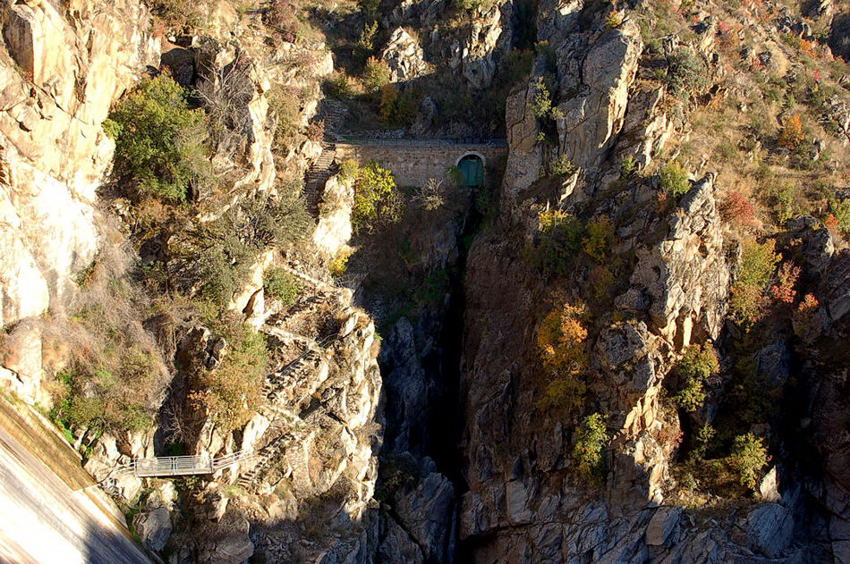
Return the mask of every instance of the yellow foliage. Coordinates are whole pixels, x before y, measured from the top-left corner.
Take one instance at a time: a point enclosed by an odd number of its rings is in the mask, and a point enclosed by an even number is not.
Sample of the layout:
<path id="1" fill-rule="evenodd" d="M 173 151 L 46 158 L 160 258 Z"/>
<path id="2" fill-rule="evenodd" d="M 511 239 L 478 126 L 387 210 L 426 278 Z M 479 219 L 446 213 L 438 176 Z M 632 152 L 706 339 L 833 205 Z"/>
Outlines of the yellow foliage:
<path id="1" fill-rule="evenodd" d="M 536 339 L 545 367 L 552 372 L 564 375 L 575 375 L 583 372 L 587 364 L 587 355 L 585 349 L 585 344 L 588 333 L 581 320 L 585 312 L 585 307 L 566 304 L 559 308 L 554 310 L 546 316 L 538 329 Z"/>

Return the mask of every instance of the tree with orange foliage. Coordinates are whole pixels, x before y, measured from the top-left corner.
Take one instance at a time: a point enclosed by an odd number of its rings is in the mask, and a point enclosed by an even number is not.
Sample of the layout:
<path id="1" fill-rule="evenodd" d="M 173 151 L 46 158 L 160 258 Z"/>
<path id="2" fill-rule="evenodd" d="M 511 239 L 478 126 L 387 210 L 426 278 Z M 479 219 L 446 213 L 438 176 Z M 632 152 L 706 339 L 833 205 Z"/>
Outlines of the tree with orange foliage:
<path id="1" fill-rule="evenodd" d="M 806 139 L 806 132 L 800 114 L 795 114 L 788 118 L 783 127 L 778 140 L 780 146 L 790 150 L 796 150 Z"/>
<path id="2" fill-rule="evenodd" d="M 536 341 L 544 367 L 552 379 L 547 385 L 546 394 L 541 403 L 545 407 L 560 407 L 574 408 L 581 405 L 581 400 L 586 388 L 582 376 L 588 365 L 587 342 L 588 332 L 583 321 L 586 311 L 582 303 L 576 306 L 565 304 L 550 312 L 544 319 L 537 331 Z"/>

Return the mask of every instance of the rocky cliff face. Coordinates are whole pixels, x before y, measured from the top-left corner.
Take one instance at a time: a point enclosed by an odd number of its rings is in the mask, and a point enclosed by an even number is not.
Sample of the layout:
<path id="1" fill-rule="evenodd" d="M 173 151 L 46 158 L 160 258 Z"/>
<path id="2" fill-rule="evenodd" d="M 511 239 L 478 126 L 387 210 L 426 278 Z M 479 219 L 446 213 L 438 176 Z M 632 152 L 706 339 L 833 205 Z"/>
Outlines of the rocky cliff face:
<path id="1" fill-rule="evenodd" d="M 510 150 L 502 192 L 502 216 L 472 248 L 466 280 L 467 303 L 463 361 L 465 478 L 470 490 L 463 495 L 460 534 L 462 553 L 477 561 L 699 561 L 774 558 L 843 558 L 842 513 L 833 500 L 825 513 L 814 508 L 825 499 L 836 500 L 841 489 L 832 478 L 819 479 L 778 456 L 754 498 L 734 505 L 723 515 L 707 520 L 681 506 L 682 475 L 673 468 L 681 453 L 681 430 L 696 424 L 680 410 L 670 409 L 669 396 L 680 352 L 697 342 L 732 348 L 741 334 L 729 335 L 727 312 L 738 255 L 720 216 L 719 179 L 713 174 L 688 182 L 685 194 L 672 206 L 658 200 L 657 183 L 636 177 L 621 166 L 647 167 L 672 138 L 687 131 L 687 116 L 668 117 L 662 106 L 666 91 L 646 80 L 644 47 L 636 27 L 627 22 L 610 30 L 611 11 L 589 21 L 582 2 L 542 6 L 537 35 L 548 42 L 554 61 L 537 61 L 534 74 L 542 77 L 548 65 L 556 77 L 557 147 L 541 146 L 546 113 L 533 111 L 541 89 L 537 80 L 508 99 L 506 119 Z M 576 412 L 542 407 L 537 331 L 551 303 L 593 300 L 594 270 L 578 260 L 572 270 L 547 279 L 528 259 L 528 247 L 538 230 L 538 212 L 553 206 L 580 217 L 611 218 L 616 240 L 609 263 L 621 268 L 602 290 L 612 301 L 595 312 L 588 345 L 591 377 L 585 381 L 586 389 L 574 389 L 582 413 L 604 412 L 611 447 L 601 488 L 589 488 L 576 480 L 575 446 L 580 437 Z M 825 259 L 830 244 L 809 242 L 817 231 L 825 241 L 829 233 L 823 229 L 803 235 L 803 247 L 810 249 L 809 276 L 836 281 L 840 258 Z M 545 165 L 562 154 L 576 167 L 556 182 L 546 184 Z M 712 61 L 711 44 L 704 41 L 694 48 Z M 701 414 L 710 420 L 718 410 L 716 404 Z M 834 337 L 841 333 L 840 324 L 829 324 Z M 822 424 L 835 416 L 819 414 Z M 806 492 L 812 480 L 822 485 Z M 838 390 L 827 384 L 829 398 Z M 607 14 L 609 27 L 598 25 Z M 842 458 L 833 450 L 832 464 Z M 820 346 L 835 342 L 825 336 Z M 821 379 L 810 373 L 807 382 Z"/>
<path id="2" fill-rule="evenodd" d="M 28 318 L 37 318 L 49 310 L 62 311 L 73 292 L 73 275 L 91 263 L 100 245 L 96 191 L 111 165 L 113 145 L 101 128 L 113 101 L 137 80 L 144 65 L 157 62 L 160 42 L 150 35 L 148 13 L 138 2 L 116 2 L 101 10 L 81 1 L 61 10 L 49 2 L 3 4 L 3 34 L 6 46 L 2 53 L 3 110 L 0 114 L 0 156 L 3 220 L 2 325 L 6 327 Z M 49 406 L 50 398 L 41 385 L 44 376 L 40 336 L 35 328 L 21 341 L 29 350 L 11 351 L 21 361 L 4 371 L 4 379 L 23 397 Z"/>

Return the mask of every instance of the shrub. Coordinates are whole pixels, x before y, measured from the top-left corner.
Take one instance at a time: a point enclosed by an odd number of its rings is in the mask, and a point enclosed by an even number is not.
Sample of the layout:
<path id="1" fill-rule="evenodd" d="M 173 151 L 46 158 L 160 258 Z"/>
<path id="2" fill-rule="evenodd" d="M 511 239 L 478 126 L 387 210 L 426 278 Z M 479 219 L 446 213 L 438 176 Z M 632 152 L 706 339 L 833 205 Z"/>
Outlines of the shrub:
<path id="1" fill-rule="evenodd" d="M 682 357 L 676 364 L 676 371 L 682 385 L 679 391 L 673 398 L 679 407 L 689 412 L 694 412 L 701 408 L 706 398 L 705 384 L 711 375 L 718 372 L 720 367 L 717 355 L 710 343 L 702 346 L 698 345 L 689 346 L 685 351 Z"/>
<path id="2" fill-rule="evenodd" d="M 391 171 L 383 168 L 373 161 L 364 166 L 359 168 L 355 185 L 355 197 L 352 216 L 352 223 L 355 231 L 373 230 L 379 221 L 393 223 L 400 219 L 400 212 L 397 208 L 397 189 L 394 177 Z"/>
<path id="3" fill-rule="evenodd" d="M 635 175 L 638 171 L 638 162 L 635 156 L 629 153 L 623 160 L 621 164 L 621 170 L 622 174 L 628 178 L 630 178 Z"/>
<path id="4" fill-rule="evenodd" d="M 443 185 L 443 181 L 433 178 L 429 178 L 425 185 L 419 191 L 414 197 L 415 202 L 426 211 L 434 211 L 445 205 L 445 200 L 446 190 Z"/>
<path id="5" fill-rule="evenodd" d="M 139 87 L 118 105 L 104 124 L 104 130 L 116 141 L 115 164 L 115 174 L 136 183 L 140 195 L 148 194 L 174 201 L 184 201 L 190 183 L 204 181 L 209 164 L 206 160 L 206 149 L 199 140 L 204 137 L 205 119 L 203 111 L 190 109 L 186 91 L 169 77 L 162 75 L 156 78 L 142 82 Z"/>
<path id="6" fill-rule="evenodd" d="M 713 426 L 706 422 L 698 431 L 695 438 L 695 445 L 691 456 L 696 459 L 705 459 L 711 446 L 713 440 L 717 433 Z"/>
<path id="7" fill-rule="evenodd" d="M 550 210 L 539 213 L 539 240 L 533 253 L 533 261 L 545 274 L 550 275 L 554 274 L 561 275 L 567 274 L 571 265 L 577 254 L 581 249 L 585 231 L 584 226 L 580 220 L 559 210 Z"/>
<path id="8" fill-rule="evenodd" d="M 794 114 L 786 120 L 780 132 L 778 142 L 781 147 L 791 150 L 795 150 L 805 142 L 807 136 L 806 131 L 801 118 L 800 114 Z"/>
<path id="9" fill-rule="evenodd" d="M 706 88 L 709 83 L 706 66 L 703 60 L 694 53 L 690 48 L 682 47 L 668 57 L 667 83 L 672 95 L 683 101 L 687 101 L 691 96 Z"/>
<path id="10" fill-rule="evenodd" d="M 455 4 L 458 10 L 465 12 L 487 12 L 498 3 L 498 0 L 456 0 Z"/>
<path id="11" fill-rule="evenodd" d="M 203 25 L 206 10 L 198 3 L 191 0 L 150 0 L 148 3 L 153 14 L 171 26 L 182 28 L 187 27 L 191 28 Z"/>
<path id="12" fill-rule="evenodd" d="M 374 20 L 368 23 L 365 23 L 360 35 L 354 46 L 353 52 L 356 58 L 361 62 L 369 56 L 373 51 L 378 29 L 378 22 Z M 371 12 L 371 9 L 367 8 L 366 12 Z M 377 6 L 375 10 L 377 13 Z"/>
<path id="13" fill-rule="evenodd" d="M 660 170 L 660 180 L 661 188 L 668 194 L 674 197 L 680 196 L 688 192 L 690 188 L 690 184 L 687 171 L 684 168 L 678 161 L 671 161 Z"/>
<path id="14" fill-rule="evenodd" d="M 546 120 L 557 119 L 560 115 L 560 110 L 554 105 L 550 89 L 554 87 L 547 84 L 547 79 L 541 76 L 536 79 L 533 85 L 534 90 L 534 94 L 531 105 L 532 111 L 537 118 L 541 120 Z"/>
<path id="15" fill-rule="evenodd" d="M 720 207 L 720 212 L 722 216 L 726 221 L 744 225 L 751 225 L 755 219 L 755 207 L 745 195 L 737 191 L 729 194 Z"/>
<path id="16" fill-rule="evenodd" d="M 603 416 L 599 413 L 594 413 L 584 418 L 578 431 L 572 453 L 573 458 L 576 463 L 577 472 L 585 481 L 599 483 L 602 478 L 604 470 L 603 459 L 603 451 L 609 439 Z"/>
<path id="17" fill-rule="evenodd" d="M 549 166 L 549 173 L 550 175 L 566 177 L 574 173 L 577 169 L 564 153 L 552 161 Z"/>
<path id="18" fill-rule="evenodd" d="M 733 452 L 729 460 L 731 467 L 737 471 L 740 484 L 748 489 L 755 489 L 757 485 L 759 472 L 766 466 L 769 460 L 768 452 L 763 439 L 751 433 L 735 437 Z"/>
<path id="19" fill-rule="evenodd" d="M 390 83 L 391 77 L 391 71 L 387 62 L 381 59 L 370 57 L 366 62 L 363 73 L 363 82 L 367 93 L 374 94 L 372 93 L 382 92 L 384 88 Z"/>
<path id="20" fill-rule="evenodd" d="M 343 71 L 335 71 L 323 84 L 323 89 L 327 96 L 341 100 L 345 100 L 354 97 L 356 93 L 354 85 L 350 77 Z"/>
<path id="21" fill-rule="evenodd" d="M 583 251 L 597 262 L 602 263 L 607 259 L 615 239 L 615 232 L 613 224 L 608 216 L 602 216 L 589 220 L 586 227 L 586 236 L 583 241 Z"/>
<path id="22" fill-rule="evenodd" d="M 347 270 L 350 257 L 353 251 L 349 249 L 342 249 L 336 256 L 329 265 L 329 271 L 331 275 L 338 278 L 344 275 Z"/>
<path id="23" fill-rule="evenodd" d="M 764 312 L 765 304 L 764 293 L 780 258 L 775 252 L 775 244 L 773 240 L 760 244 L 751 238 L 742 242 L 741 260 L 737 279 L 733 285 L 731 292 L 730 309 L 735 319 L 740 323 L 751 324 L 759 320 Z"/>
<path id="24" fill-rule="evenodd" d="M 837 229 L 845 234 L 850 234 L 850 199 L 841 200 L 833 199 L 830 203 L 830 210 L 831 214 L 834 218 L 834 224 Z"/>
<path id="25" fill-rule="evenodd" d="M 264 284 L 264 292 L 268 295 L 280 300 L 284 306 L 293 305 L 300 295 L 302 290 L 301 285 L 298 279 L 283 268 L 274 268 L 266 273 Z"/>
<path id="26" fill-rule="evenodd" d="M 381 92 L 379 114 L 382 121 L 392 126 L 401 127 L 409 126 L 414 122 L 418 109 L 420 101 L 420 96 L 418 92 L 410 87 L 400 91 L 395 84 L 390 83 L 384 86 Z"/>
<path id="27" fill-rule="evenodd" d="M 781 303 L 788 304 L 794 303 L 797 293 L 795 287 L 801 273 L 801 269 L 790 262 L 787 262 L 782 264 L 778 274 L 778 279 L 777 284 L 773 285 L 770 290 L 774 299 Z"/>

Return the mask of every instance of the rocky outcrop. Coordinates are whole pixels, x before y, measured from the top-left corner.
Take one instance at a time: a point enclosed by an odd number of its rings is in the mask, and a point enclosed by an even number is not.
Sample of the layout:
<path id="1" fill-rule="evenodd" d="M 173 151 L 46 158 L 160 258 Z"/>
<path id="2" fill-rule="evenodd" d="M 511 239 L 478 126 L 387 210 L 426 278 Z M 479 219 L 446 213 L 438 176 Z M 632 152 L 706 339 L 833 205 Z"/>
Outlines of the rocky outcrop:
<path id="1" fill-rule="evenodd" d="M 623 307 L 648 312 L 656 330 L 660 334 L 684 347 L 690 343 L 695 328 L 702 336 L 714 339 L 719 335 L 726 309 L 726 299 L 730 278 L 729 270 L 725 262 L 720 222 L 714 192 L 714 177 L 710 175 L 693 185 L 665 225 L 659 227 L 667 233 L 652 247 L 637 248 L 638 263 L 631 278 L 631 289 L 617 302 Z"/>
<path id="2" fill-rule="evenodd" d="M 381 53 L 381 58 L 388 63 L 391 72 L 390 77 L 391 82 L 401 82 L 411 80 L 419 76 L 427 70 L 427 65 L 424 60 L 423 50 L 417 41 L 408 31 L 400 27 L 392 31 L 388 44 Z"/>
<path id="3" fill-rule="evenodd" d="M 325 183 L 322 202 L 319 207 L 319 220 L 313 235 L 313 240 L 318 249 L 328 257 L 333 257 L 339 254 L 340 250 L 348 243 L 352 235 L 351 215 L 354 202 L 354 179 L 347 179 L 335 174 Z"/>
<path id="4" fill-rule="evenodd" d="M 622 130 L 629 101 L 629 89 L 635 77 L 643 45 L 636 25 L 626 25 L 619 29 L 610 31 L 590 47 L 581 65 L 581 73 L 567 72 L 559 87 L 563 100 L 558 106 L 560 113 L 557 122 L 561 153 L 566 155 L 574 165 L 582 167 L 598 166 Z M 568 52 L 580 46 L 568 44 L 558 49 L 562 60 L 569 60 Z M 578 92 L 576 96 L 568 96 L 567 92 Z"/>
<path id="5" fill-rule="evenodd" d="M 149 16 L 145 7 L 132 0 L 123 0 L 104 7 L 94 2 L 74 1 L 75 18 L 67 18 L 49 2 L 5 4 L 1 6 L 5 47 L 0 54 L 0 80 L 4 85 L 0 100 L 0 166 L 0 214 L 3 218 L 0 236 L 4 250 L 0 279 L 0 324 L 6 327 L 24 318 L 38 317 L 49 309 L 61 311 L 74 290 L 73 275 L 90 264 L 100 247 L 96 191 L 110 166 L 114 144 L 100 128 L 114 100 L 136 81 L 145 65 L 157 61 L 159 45 L 149 34 Z M 49 406 L 51 398 L 39 387 L 40 366 L 33 365 L 33 370 L 23 376 L 30 382 L 11 385 L 24 398 Z"/>

